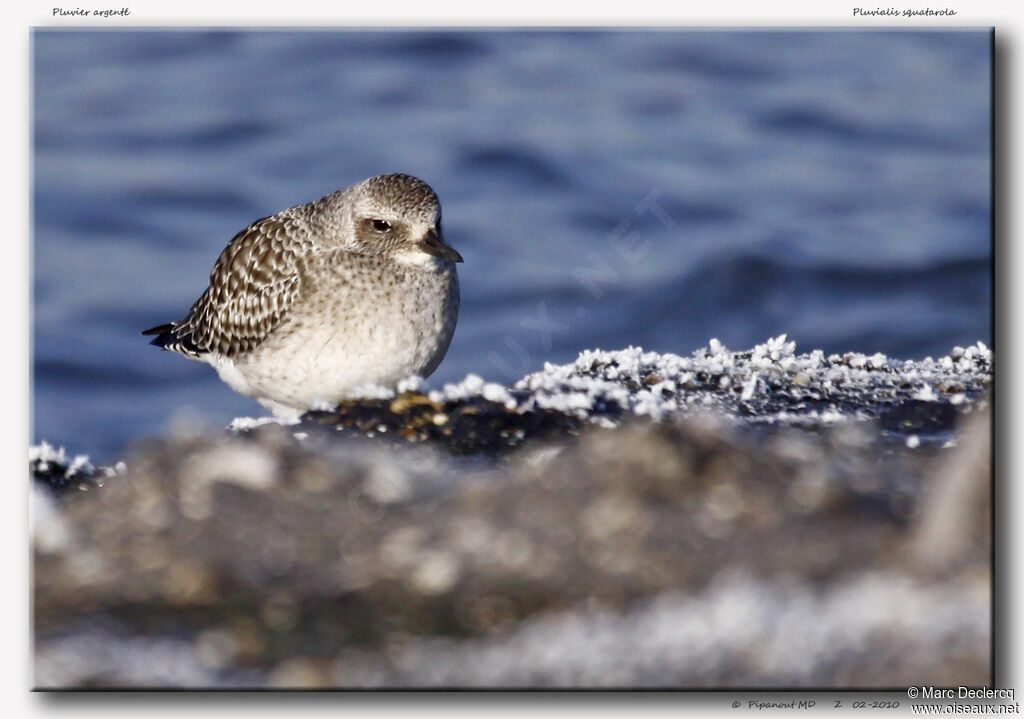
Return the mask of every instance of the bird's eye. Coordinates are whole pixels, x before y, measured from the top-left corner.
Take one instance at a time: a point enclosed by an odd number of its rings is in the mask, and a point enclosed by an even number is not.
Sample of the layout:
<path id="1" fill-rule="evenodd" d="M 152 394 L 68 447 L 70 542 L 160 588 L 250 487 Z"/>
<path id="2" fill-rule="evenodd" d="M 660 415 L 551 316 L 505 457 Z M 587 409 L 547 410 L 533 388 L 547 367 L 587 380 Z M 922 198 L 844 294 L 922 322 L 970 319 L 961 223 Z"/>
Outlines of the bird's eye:
<path id="1" fill-rule="evenodd" d="M 375 230 L 379 232 L 388 232 L 391 228 L 391 224 L 385 220 L 379 219 L 372 220 L 372 225 Z"/>

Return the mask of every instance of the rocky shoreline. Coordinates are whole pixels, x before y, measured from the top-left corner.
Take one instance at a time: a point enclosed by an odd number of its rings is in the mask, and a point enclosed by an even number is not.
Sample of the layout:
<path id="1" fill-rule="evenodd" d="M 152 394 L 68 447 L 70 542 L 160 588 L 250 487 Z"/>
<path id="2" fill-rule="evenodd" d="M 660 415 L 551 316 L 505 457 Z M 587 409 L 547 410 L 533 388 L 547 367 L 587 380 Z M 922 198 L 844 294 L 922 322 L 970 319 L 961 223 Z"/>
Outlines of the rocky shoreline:
<path id="1" fill-rule="evenodd" d="M 746 352 L 731 352 L 716 342 L 688 357 L 629 350 L 583 353 L 572 365 L 550 366 L 506 388 L 475 377 L 423 393 L 414 381 L 395 392 L 307 413 L 298 424 L 238 419 L 227 432 L 194 429 L 138 443 L 118 467 L 99 468 L 47 446 L 32 453 L 36 686 L 227 687 L 894 687 L 990 684 L 990 399 L 993 353 L 980 343 L 937 359 L 903 363 L 877 355 L 805 353 L 781 336 Z"/>

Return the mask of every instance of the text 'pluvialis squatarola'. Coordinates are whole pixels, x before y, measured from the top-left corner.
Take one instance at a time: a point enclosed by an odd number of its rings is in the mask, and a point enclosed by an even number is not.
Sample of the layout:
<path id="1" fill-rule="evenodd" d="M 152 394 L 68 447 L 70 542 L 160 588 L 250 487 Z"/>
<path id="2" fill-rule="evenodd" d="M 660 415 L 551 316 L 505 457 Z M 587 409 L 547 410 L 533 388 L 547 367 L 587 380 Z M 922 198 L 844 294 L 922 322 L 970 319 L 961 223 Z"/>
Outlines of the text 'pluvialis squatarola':
<path id="1" fill-rule="evenodd" d="M 403 377 L 431 375 L 443 358 L 453 335 L 459 307 L 459 289 L 455 264 L 463 258 L 442 240 L 441 209 L 436 193 L 423 181 L 401 173 L 374 177 L 305 205 L 293 207 L 255 222 L 235 236 L 220 255 L 210 275 L 210 284 L 183 319 L 144 331 L 157 336 L 151 344 L 212 365 L 226 384 L 280 414 L 295 414 L 319 401 L 335 404 L 373 386 L 394 387 Z"/>

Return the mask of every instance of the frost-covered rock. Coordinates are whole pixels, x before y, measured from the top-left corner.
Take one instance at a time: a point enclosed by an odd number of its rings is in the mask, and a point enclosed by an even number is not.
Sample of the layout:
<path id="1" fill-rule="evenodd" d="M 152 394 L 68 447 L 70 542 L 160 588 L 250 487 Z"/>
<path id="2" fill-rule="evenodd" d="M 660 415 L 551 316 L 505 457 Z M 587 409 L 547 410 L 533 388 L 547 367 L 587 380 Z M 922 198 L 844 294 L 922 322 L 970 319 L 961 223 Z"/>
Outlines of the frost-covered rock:
<path id="1" fill-rule="evenodd" d="M 66 451 L 63 446 L 56 448 L 44 441 L 29 448 L 29 473 L 39 482 L 58 492 L 72 488 L 83 491 L 102 486 L 104 478 L 114 477 L 125 472 L 127 468 L 123 462 L 118 462 L 113 466 L 94 467 L 90 461 L 88 455 L 80 454 L 76 455 L 69 461 Z"/>
<path id="2" fill-rule="evenodd" d="M 991 383 L 991 351 L 981 343 L 935 360 L 897 362 L 880 353 L 825 356 L 819 349 L 798 355 L 795 342 L 782 335 L 744 352 L 731 352 L 718 339 L 687 357 L 646 351 L 635 347 L 617 351 L 586 350 L 572 363 L 564 365 L 545 364 L 543 368 L 506 387 L 472 374 L 459 382 L 418 393 L 419 379 L 403 385 L 404 391 L 347 402 L 307 414 L 299 431 L 307 434 L 312 427 L 330 426 L 371 436 L 387 433 L 397 441 L 421 441 L 443 446 L 461 454 L 509 451 L 531 440 L 564 436 L 588 424 L 609 427 L 636 420 L 672 421 L 713 410 L 729 422 L 760 428 L 788 427 L 821 428 L 845 421 L 878 420 L 888 432 L 906 438 L 914 434 L 924 448 L 945 441 L 959 419 L 984 400 Z M 258 422 L 237 420 L 232 429 L 251 429 Z"/>
<path id="3" fill-rule="evenodd" d="M 586 351 L 571 365 L 549 365 L 514 384 L 520 411 L 536 408 L 555 409 L 587 420 L 596 416 L 632 414 L 659 419 L 714 407 L 731 417 L 753 424 L 817 424 L 821 416 L 856 418 L 881 418 L 909 399 L 953 405 L 985 394 L 991 383 L 991 351 L 981 343 L 965 350 L 959 347 L 959 359 L 897 363 L 878 353 L 870 356 L 854 353 L 825 357 L 820 350 L 796 355 L 796 344 L 782 335 L 744 352 L 731 352 L 715 339 L 689 357 L 651 352 L 632 347 L 616 352 Z"/>

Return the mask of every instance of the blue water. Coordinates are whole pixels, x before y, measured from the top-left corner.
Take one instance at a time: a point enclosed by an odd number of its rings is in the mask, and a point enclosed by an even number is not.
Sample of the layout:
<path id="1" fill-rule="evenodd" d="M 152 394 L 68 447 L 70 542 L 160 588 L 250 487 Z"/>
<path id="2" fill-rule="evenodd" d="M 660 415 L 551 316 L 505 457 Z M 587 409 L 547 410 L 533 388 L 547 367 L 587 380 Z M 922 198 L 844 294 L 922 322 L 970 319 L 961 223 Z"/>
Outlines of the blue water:
<path id="1" fill-rule="evenodd" d="M 595 32 L 162 31 L 36 31 L 33 36 L 33 435 L 103 461 L 116 458 L 129 441 L 158 433 L 181 411 L 221 424 L 263 409 L 222 385 L 211 368 L 150 347 L 139 331 L 181 317 L 205 287 L 210 267 L 227 241 L 250 221 L 374 175 L 398 170 L 426 179 L 442 198 L 447 238 L 461 253 L 462 310 L 454 341 L 432 384 L 460 379 L 468 372 L 508 382 L 548 361 L 567 362 L 584 348 L 618 349 L 630 345 L 687 355 L 713 337 L 738 350 L 785 332 L 804 350 L 882 352 L 898 358 L 920 358 L 979 340 L 991 342 L 990 34 L 986 32 L 621 31 Z"/>

